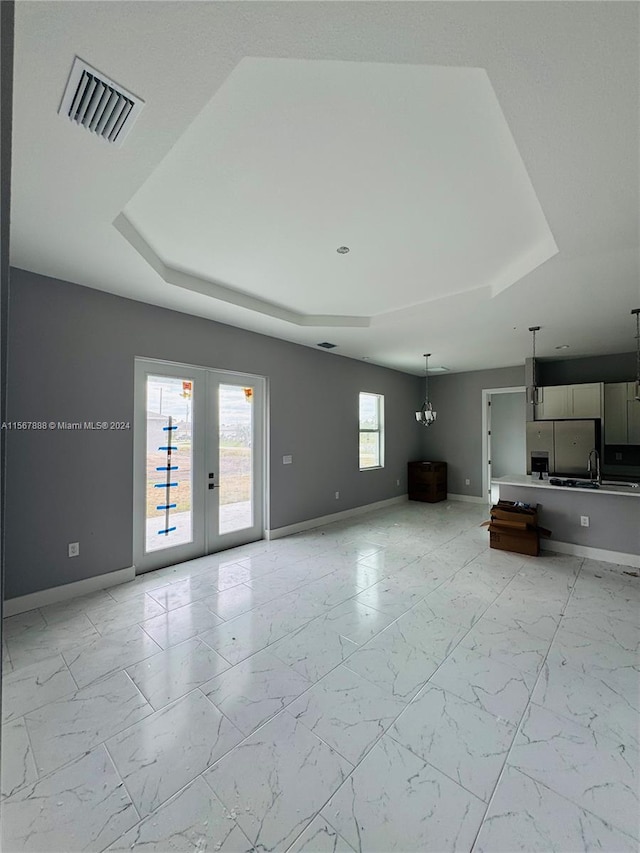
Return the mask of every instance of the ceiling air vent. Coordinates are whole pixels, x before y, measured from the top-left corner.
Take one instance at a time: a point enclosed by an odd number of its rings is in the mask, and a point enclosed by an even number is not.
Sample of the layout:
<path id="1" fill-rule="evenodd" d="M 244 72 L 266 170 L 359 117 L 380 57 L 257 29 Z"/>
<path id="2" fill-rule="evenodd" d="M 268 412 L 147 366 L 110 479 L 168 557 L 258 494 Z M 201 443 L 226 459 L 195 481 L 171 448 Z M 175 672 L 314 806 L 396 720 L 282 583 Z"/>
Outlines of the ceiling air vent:
<path id="1" fill-rule="evenodd" d="M 336 348 L 337 345 L 329 342 L 324 341 L 326 342 L 321 342 L 317 344 L 317 346 L 328 349 Z"/>
<path id="2" fill-rule="evenodd" d="M 108 142 L 120 146 L 128 134 L 142 109 L 144 102 L 80 59 L 75 57 L 65 92 L 58 113 L 91 131 Z"/>

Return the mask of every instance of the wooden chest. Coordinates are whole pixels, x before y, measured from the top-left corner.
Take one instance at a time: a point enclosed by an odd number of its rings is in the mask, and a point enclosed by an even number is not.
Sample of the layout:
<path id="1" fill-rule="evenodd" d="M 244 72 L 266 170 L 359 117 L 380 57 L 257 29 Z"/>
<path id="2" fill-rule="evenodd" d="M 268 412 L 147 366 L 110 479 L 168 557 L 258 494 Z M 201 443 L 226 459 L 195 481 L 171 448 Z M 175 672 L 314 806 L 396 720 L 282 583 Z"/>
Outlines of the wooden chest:
<path id="1" fill-rule="evenodd" d="M 414 461 L 408 463 L 408 496 L 410 500 L 429 502 L 438 502 L 447 499 L 447 466 L 445 462 L 430 462 Z"/>

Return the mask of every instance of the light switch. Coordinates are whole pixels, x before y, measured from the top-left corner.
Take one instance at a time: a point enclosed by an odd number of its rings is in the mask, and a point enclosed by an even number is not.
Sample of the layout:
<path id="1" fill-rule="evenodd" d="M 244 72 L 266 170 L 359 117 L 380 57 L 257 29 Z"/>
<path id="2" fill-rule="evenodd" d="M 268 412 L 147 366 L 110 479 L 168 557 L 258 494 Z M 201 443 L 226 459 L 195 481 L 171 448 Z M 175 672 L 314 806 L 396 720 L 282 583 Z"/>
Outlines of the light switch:
<path id="1" fill-rule="evenodd" d="M 283 465 L 293 464 L 292 463 L 292 455 L 285 455 L 282 457 Z"/>

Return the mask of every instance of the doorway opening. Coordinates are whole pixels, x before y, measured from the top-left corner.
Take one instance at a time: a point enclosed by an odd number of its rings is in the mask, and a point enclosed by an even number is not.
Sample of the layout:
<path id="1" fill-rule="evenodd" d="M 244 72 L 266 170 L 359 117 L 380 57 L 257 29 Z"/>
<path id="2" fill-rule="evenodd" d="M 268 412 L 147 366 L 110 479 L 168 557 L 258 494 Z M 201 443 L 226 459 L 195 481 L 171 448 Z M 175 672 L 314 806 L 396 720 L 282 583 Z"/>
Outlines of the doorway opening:
<path id="1" fill-rule="evenodd" d="M 497 487 L 491 487 L 491 481 L 510 474 L 526 474 L 526 389 L 522 386 L 482 390 L 482 444 L 483 496 L 488 503 L 494 503 L 497 499 Z"/>

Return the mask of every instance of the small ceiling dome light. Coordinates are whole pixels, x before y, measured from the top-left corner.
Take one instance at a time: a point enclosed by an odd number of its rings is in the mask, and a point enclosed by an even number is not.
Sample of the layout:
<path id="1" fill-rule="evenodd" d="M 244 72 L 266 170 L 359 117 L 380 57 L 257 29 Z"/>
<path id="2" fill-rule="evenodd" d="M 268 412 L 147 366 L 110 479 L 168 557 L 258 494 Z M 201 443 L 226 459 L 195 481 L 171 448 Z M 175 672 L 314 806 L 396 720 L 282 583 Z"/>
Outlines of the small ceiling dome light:
<path id="1" fill-rule="evenodd" d="M 559 345 L 554 348 L 557 350 L 569 349 L 569 345 Z"/>
<path id="2" fill-rule="evenodd" d="M 416 421 L 427 427 L 431 425 L 436 421 L 436 412 L 432 410 L 432 405 L 429 401 L 428 396 L 428 359 L 431 354 L 424 354 L 425 360 L 425 401 L 419 411 L 415 412 Z"/>
<path id="3" fill-rule="evenodd" d="M 346 246 L 341 246 L 337 248 L 337 253 L 342 254 L 344 254 L 349 253 L 350 249 Z"/>
<path id="4" fill-rule="evenodd" d="M 630 313 L 636 317 L 636 358 L 637 366 L 635 388 L 635 400 L 640 402 L 640 308 L 635 308 Z"/>

